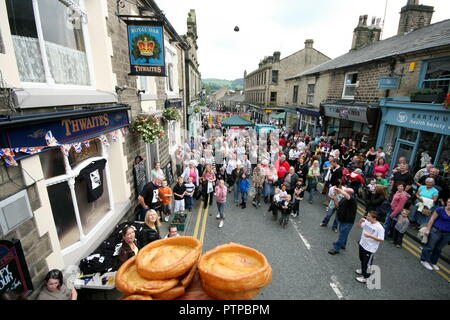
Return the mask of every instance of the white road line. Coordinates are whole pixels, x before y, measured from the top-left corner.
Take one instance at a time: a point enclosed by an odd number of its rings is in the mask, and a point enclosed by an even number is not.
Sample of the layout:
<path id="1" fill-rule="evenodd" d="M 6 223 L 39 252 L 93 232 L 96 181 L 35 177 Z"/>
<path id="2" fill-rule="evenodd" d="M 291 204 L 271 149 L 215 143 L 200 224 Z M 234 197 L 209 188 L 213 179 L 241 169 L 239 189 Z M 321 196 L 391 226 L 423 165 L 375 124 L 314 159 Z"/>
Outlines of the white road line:
<path id="1" fill-rule="evenodd" d="M 311 247 L 309 243 L 303 236 L 300 232 L 297 226 L 297 223 L 291 219 L 290 220 L 296 231 L 299 236 L 305 245 L 308 250 L 310 250 Z"/>
<path id="2" fill-rule="evenodd" d="M 332 282 L 330 284 L 331 287 L 335 293 L 338 297 L 339 300 L 345 300 L 345 299 L 340 289 L 341 285 L 340 284 L 337 280 L 336 276 L 332 276 L 331 278 Z"/>

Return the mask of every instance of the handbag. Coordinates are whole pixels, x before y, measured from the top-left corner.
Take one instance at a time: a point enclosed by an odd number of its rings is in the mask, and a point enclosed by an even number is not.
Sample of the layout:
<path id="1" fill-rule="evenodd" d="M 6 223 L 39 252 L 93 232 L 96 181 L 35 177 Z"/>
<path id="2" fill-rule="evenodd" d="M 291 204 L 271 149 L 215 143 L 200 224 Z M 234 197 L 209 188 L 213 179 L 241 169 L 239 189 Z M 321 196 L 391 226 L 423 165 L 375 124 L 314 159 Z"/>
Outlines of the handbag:
<path id="1" fill-rule="evenodd" d="M 214 189 L 213 185 L 211 181 L 208 181 L 207 189 L 207 193 L 210 193 L 214 191 Z"/>

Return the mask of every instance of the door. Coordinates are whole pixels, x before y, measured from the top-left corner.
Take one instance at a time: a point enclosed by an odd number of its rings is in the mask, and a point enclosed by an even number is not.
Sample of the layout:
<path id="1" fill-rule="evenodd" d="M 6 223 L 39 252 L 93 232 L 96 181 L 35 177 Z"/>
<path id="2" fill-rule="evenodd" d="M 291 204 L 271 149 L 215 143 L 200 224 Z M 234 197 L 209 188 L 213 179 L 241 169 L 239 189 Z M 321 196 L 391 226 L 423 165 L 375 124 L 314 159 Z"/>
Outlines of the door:
<path id="1" fill-rule="evenodd" d="M 391 159 L 391 165 L 390 163 L 391 168 L 395 168 L 395 167 L 398 162 L 399 157 L 404 157 L 408 160 L 406 161 L 411 164 L 412 157 L 415 144 L 410 142 L 400 140 L 399 142 L 398 140 L 394 150 L 393 156 Z"/>

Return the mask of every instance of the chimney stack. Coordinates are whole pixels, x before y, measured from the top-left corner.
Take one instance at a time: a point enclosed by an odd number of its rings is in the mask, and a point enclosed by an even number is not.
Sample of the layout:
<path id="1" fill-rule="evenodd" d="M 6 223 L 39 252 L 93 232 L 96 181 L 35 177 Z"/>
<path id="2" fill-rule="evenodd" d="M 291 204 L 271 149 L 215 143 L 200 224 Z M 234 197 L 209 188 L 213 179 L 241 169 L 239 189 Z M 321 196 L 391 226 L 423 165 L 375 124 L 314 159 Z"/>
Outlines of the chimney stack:
<path id="1" fill-rule="evenodd" d="M 273 54 L 273 62 L 278 62 L 280 61 L 280 57 L 281 53 L 279 51 L 275 51 Z"/>
<path id="2" fill-rule="evenodd" d="M 313 46 L 314 40 L 312 39 L 307 39 L 306 41 L 305 39 L 304 45 L 305 43 L 305 48 L 313 48 Z"/>
<path id="3" fill-rule="evenodd" d="M 397 35 L 403 35 L 410 32 L 425 26 L 429 25 L 431 22 L 432 16 L 434 12 L 434 7 L 430 6 L 423 5 L 419 5 L 418 0 L 408 0 L 406 5 L 401 9 L 400 16 L 398 31 Z"/>
<path id="4" fill-rule="evenodd" d="M 367 25 L 368 15 L 359 16 L 358 24 L 353 33 L 353 38 L 351 50 L 356 50 L 366 46 L 380 40 L 381 34 L 381 28 L 379 24 L 381 19 L 374 17 L 372 17 L 371 25 L 369 26 Z"/>

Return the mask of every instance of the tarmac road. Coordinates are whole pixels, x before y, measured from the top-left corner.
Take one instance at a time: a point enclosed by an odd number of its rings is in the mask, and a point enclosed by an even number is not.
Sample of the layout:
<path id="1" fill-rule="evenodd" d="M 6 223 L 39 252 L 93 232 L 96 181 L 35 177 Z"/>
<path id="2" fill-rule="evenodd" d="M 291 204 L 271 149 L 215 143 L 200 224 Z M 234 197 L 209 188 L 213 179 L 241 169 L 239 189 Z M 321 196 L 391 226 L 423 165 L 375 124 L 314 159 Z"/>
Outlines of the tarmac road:
<path id="1" fill-rule="evenodd" d="M 346 250 L 334 256 L 327 253 L 339 235 L 331 231 L 331 220 L 328 229 L 318 226 L 325 215 L 324 196 L 317 194 L 314 204 L 309 204 L 306 199 L 302 201 L 300 217 L 290 219 L 289 225 L 285 229 L 272 219 L 272 214 L 267 212 L 268 204 L 264 204 L 256 210 L 248 200 L 246 209 L 235 206 L 233 202 L 233 193 L 229 193 L 227 206 L 225 210 L 226 218 L 223 228 L 218 228 L 217 211 L 216 203 L 204 210 L 200 210 L 200 201 L 196 201 L 193 213 L 184 234 L 194 236 L 203 242 L 203 253 L 223 243 L 235 242 L 254 248 L 265 254 L 273 269 L 273 281 L 254 299 L 279 300 L 426 300 L 450 300 L 450 267 L 440 260 L 441 271 L 428 271 L 419 263 L 420 249 L 414 241 L 405 237 L 404 248 L 396 248 L 389 240 L 382 243 L 374 259 L 374 265 L 379 267 L 379 288 L 369 289 L 367 285 L 357 282 L 355 270 L 359 268 L 358 247 L 361 231 L 355 224 L 350 233 Z M 358 214 L 356 223 L 360 218 Z"/>

